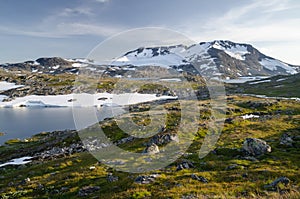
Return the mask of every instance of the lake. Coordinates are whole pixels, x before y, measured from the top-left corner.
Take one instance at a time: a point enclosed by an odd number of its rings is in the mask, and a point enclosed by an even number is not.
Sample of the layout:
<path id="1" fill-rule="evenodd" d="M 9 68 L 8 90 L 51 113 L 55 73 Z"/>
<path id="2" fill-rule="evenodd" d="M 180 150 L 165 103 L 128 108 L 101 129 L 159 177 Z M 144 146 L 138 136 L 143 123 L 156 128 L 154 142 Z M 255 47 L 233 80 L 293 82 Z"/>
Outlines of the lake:
<path id="1" fill-rule="evenodd" d="M 14 139 L 18 138 L 22 139 L 30 137 L 35 134 L 42 132 L 50 132 L 58 130 L 76 129 L 73 113 L 76 115 L 81 115 L 82 118 L 89 118 L 91 115 L 91 113 L 97 116 L 96 120 L 102 120 L 108 117 L 112 117 L 111 108 L 103 108 L 100 110 L 93 107 L 87 108 L 64 108 L 58 107 L 60 108 L 0 108 L 0 131 L 6 135 L 0 136 L 0 146 L 6 141 L 10 139 Z M 119 114 L 123 113 L 125 109 L 113 107 L 114 113 Z M 88 124 L 89 121 L 84 121 L 82 125 Z"/>

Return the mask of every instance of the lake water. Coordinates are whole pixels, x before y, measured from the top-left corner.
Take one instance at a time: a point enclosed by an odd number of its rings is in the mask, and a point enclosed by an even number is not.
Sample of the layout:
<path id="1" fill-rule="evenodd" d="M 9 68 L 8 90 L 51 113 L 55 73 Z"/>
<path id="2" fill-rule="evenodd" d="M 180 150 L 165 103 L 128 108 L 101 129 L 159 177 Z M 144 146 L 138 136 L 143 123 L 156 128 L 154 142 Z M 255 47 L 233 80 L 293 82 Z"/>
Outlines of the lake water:
<path id="1" fill-rule="evenodd" d="M 3 136 L 0 136 L 0 146 L 6 141 L 10 139 L 14 139 L 18 138 L 22 139 L 30 137 L 35 134 L 42 132 L 49 132 L 59 130 L 76 129 L 74 120 L 73 113 L 76 113 L 76 115 L 81 115 L 82 118 L 87 118 L 92 114 L 98 117 L 95 119 L 102 120 L 108 117 L 112 117 L 111 108 L 106 110 L 101 109 L 101 111 L 92 107 L 90 108 L 74 108 L 76 109 L 68 108 L 0 108 L 0 132 L 5 133 Z M 119 108 L 114 108 L 114 113 L 122 113 L 123 109 Z"/>

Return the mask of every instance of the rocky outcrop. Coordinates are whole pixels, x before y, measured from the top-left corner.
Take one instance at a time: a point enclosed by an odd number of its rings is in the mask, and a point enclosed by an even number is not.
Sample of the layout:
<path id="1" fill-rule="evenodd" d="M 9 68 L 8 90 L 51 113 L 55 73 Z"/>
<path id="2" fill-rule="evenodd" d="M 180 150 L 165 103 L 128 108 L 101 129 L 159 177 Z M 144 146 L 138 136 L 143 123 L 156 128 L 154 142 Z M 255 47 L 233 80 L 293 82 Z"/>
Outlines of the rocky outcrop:
<path id="1" fill-rule="evenodd" d="M 271 151 L 271 147 L 263 140 L 255 138 L 246 138 L 246 140 L 244 142 L 243 147 L 242 149 L 248 154 L 253 156 L 257 156 L 272 152 Z"/>
<path id="2" fill-rule="evenodd" d="M 63 66 L 69 66 L 72 64 L 68 61 L 67 61 L 64 59 L 57 57 L 54 57 L 50 58 L 40 58 L 35 61 L 37 62 L 42 66 L 47 67 L 58 66 L 56 65 Z"/>
<path id="3" fill-rule="evenodd" d="M 32 158 L 36 160 L 40 160 L 55 159 L 61 157 L 68 156 L 74 153 L 79 153 L 85 151 L 85 150 L 82 144 L 80 143 L 74 143 L 67 147 L 54 147 L 49 150 L 44 151 L 40 153 L 38 153 Z"/>

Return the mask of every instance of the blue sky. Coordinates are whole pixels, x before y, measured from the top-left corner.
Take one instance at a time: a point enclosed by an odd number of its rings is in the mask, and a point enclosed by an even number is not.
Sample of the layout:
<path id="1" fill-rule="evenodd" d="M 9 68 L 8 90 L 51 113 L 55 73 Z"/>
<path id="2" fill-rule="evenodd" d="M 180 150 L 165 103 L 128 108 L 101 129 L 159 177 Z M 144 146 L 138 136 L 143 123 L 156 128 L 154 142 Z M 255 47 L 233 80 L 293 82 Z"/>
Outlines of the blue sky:
<path id="1" fill-rule="evenodd" d="M 252 44 L 264 53 L 292 64 L 300 64 L 300 11 L 300 0 L 254 0 L 250 1 L 230 0 L 223 1 L 217 0 L 47 0 L 0 0 L 0 63 L 22 61 L 36 59 L 40 57 L 59 56 L 68 58 L 83 57 L 87 56 L 90 51 L 102 41 L 120 32 L 135 28 L 150 27 L 162 27 L 177 31 L 198 42 L 221 39 Z"/>

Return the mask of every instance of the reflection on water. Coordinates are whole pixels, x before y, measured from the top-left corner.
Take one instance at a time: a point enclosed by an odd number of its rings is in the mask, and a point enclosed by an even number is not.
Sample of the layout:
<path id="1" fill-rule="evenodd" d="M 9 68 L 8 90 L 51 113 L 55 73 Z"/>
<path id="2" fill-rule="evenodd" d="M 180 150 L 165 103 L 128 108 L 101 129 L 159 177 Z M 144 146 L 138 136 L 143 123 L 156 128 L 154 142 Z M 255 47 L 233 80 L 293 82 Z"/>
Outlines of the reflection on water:
<path id="1" fill-rule="evenodd" d="M 80 119 L 81 118 L 89 118 L 94 117 L 93 121 L 102 120 L 108 117 L 112 117 L 112 112 L 111 108 L 102 108 L 101 110 L 94 108 L 33 108 L 0 108 L 0 132 L 6 133 L 2 136 L 0 136 L 0 145 L 9 139 L 13 139 L 18 138 L 22 139 L 30 137 L 35 134 L 42 132 L 49 132 L 57 130 L 76 129 L 76 126 L 74 121 L 73 112 L 78 119 L 77 114 L 81 115 Z M 125 111 L 121 108 L 117 108 L 118 110 L 114 108 L 113 112 L 119 114 Z M 87 126 L 90 122 L 84 122 Z M 91 109 L 93 114 L 91 117 Z M 81 124 L 80 128 L 84 127 Z"/>

